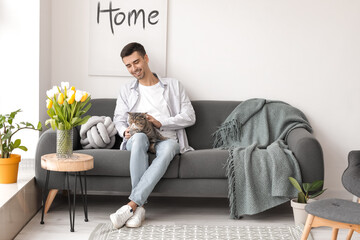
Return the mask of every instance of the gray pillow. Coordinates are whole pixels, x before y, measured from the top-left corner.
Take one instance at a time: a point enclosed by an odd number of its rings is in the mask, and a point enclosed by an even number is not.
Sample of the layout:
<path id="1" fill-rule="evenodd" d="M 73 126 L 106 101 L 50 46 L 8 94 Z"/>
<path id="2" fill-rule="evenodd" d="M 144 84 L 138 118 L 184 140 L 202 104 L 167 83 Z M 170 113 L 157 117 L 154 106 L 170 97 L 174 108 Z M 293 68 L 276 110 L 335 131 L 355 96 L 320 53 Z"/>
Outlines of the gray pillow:
<path id="1" fill-rule="evenodd" d="M 115 126 L 110 117 L 106 116 L 92 116 L 87 122 L 81 126 L 80 133 L 80 138 L 81 138 L 80 142 L 84 149 L 97 148 L 104 148 L 109 149 L 113 147 L 115 143 L 115 136 L 117 133 Z"/>

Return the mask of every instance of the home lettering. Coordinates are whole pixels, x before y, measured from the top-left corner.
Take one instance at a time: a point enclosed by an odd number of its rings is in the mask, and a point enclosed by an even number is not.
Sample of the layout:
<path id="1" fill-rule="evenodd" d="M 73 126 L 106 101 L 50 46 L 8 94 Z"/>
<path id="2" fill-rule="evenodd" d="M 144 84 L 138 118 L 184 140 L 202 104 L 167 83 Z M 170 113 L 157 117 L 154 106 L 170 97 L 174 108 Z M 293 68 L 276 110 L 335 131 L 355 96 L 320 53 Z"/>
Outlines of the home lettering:
<path id="1" fill-rule="evenodd" d="M 108 9 L 101 9 L 100 4 L 100 2 L 98 2 L 97 11 L 97 22 L 99 25 L 100 21 L 100 14 L 104 14 L 104 13 L 109 15 L 109 21 L 112 34 L 114 34 L 114 24 L 116 25 L 120 25 L 127 22 L 127 23 L 130 28 L 133 22 L 134 27 L 137 24 L 138 20 L 142 20 L 141 25 L 142 23 L 142 28 L 145 29 L 147 23 L 151 25 L 155 25 L 160 21 L 157 18 L 159 14 L 159 11 L 155 10 L 151 11 L 146 18 L 146 12 L 142 9 L 136 10 L 134 9 L 126 13 L 119 8 L 114 8 L 112 7 L 112 3 L 110 0 Z"/>

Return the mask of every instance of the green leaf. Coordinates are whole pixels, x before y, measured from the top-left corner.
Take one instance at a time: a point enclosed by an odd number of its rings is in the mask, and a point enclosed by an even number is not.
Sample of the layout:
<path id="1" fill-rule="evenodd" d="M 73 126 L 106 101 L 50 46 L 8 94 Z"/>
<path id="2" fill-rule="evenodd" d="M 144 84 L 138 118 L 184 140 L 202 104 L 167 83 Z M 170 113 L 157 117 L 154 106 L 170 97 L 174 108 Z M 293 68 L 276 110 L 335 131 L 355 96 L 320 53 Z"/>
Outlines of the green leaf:
<path id="1" fill-rule="evenodd" d="M 32 124 L 28 122 L 26 122 L 26 126 L 29 127 L 30 127 L 34 128 L 33 124 Z"/>
<path id="2" fill-rule="evenodd" d="M 86 123 L 91 116 L 89 115 L 86 116 L 82 119 L 80 120 L 79 118 L 79 121 L 75 123 L 75 126 L 82 125 Z"/>
<path id="3" fill-rule="evenodd" d="M 320 195 L 326 190 L 328 189 L 324 189 L 321 191 L 316 193 L 309 196 L 309 198 L 314 198 Z"/>
<path id="4" fill-rule="evenodd" d="M 9 139 L 11 137 L 12 133 L 10 130 L 6 132 L 7 133 L 3 135 L 2 139 L 5 140 Z"/>
<path id="5" fill-rule="evenodd" d="M 299 192 L 303 192 L 303 191 L 300 185 L 297 181 L 297 180 L 292 177 L 289 177 L 289 179 L 292 184 Z"/>
<path id="6" fill-rule="evenodd" d="M 42 125 L 40 121 L 39 121 L 37 126 L 37 130 L 42 131 Z"/>
<path id="7" fill-rule="evenodd" d="M 73 125 L 81 118 L 77 117 L 74 117 L 71 122 L 72 126 Z"/>
<path id="8" fill-rule="evenodd" d="M 51 121 L 55 119 L 48 119 L 45 121 L 45 125 L 47 125 L 51 124 Z"/>
<path id="9" fill-rule="evenodd" d="M 84 111 L 85 114 L 90 108 L 92 106 L 90 102 L 89 104 L 87 104 L 85 108 L 81 110 Z"/>
<path id="10" fill-rule="evenodd" d="M 22 140 L 19 139 L 15 140 L 15 141 L 13 145 L 14 148 L 18 148 L 20 146 L 21 142 L 21 141 Z"/>
<path id="11" fill-rule="evenodd" d="M 22 109 L 19 109 L 13 112 L 11 112 L 10 117 L 13 118 L 14 118 L 17 113 L 22 111 L 20 110 Z"/>
<path id="12" fill-rule="evenodd" d="M 57 116 L 58 116 L 61 121 L 64 121 L 64 118 L 61 107 L 57 102 L 56 100 L 53 105 Z"/>
<path id="13" fill-rule="evenodd" d="M 53 108 L 49 108 L 51 109 L 48 109 L 47 114 L 50 115 L 48 116 L 52 118 L 55 114 L 55 112 Z"/>
<path id="14" fill-rule="evenodd" d="M 305 193 L 307 193 L 309 191 L 310 187 L 311 184 L 309 183 L 303 183 L 303 186 L 302 184 Z"/>
<path id="15" fill-rule="evenodd" d="M 310 187 L 309 190 L 310 191 L 316 191 L 321 189 L 323 185 L 323 180 L 319 180 L 314 182 L 313 182 Z"/>
<path id="16" fill-rule="evenodd" d="M 65 129 L 68 130 L 72 129 L 72 125 L 66 121 L 65 124 Z"/>
<path id="17" fill-rule="evenodd" d="M 66 100 L 64 100 L 63 107 L 63 115 L 65 120 L 69 119 L 68 118 L 68 113 L 67 108 L 68 110 L 68 104 Z"/>
<path id="18" fill-rule="evenodd" d="M 55 119 L 49 119 L 45 121 L 45 125 L 46 125 L 50 124 L 53 130 L 54 129 L 55 131 L 56 123 Z"/>
<path id="19" fill-rule="evenodd" d="M 8 147 L 8 151 L 10 152 L 13 151 L 14 148 L 13 143 L 10 143 Z"/>
<path id="20" fill-rule="evenodd" d="M 306 197 L 305 196 L 303 192 L 299 192 L 298 195 L 298 203 L 307 203 Z"/>
<path id="21" fill-rule="evenodd" d="M 25 151 L 29 150 L 24 146 L 19 146 L 18 148 L 24 151 Z"/>

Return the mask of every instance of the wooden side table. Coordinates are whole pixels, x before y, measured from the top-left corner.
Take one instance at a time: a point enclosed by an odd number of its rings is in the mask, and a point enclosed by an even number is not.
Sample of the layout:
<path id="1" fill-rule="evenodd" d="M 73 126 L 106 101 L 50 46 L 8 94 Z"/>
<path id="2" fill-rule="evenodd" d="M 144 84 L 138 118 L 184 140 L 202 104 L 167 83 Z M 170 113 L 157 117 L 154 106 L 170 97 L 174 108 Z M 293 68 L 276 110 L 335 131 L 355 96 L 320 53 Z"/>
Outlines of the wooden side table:
<path id="1" fill-rule="evenodd" d="M 70 220 L 70 231 L 74 233 L 75 215 L 75 204 L 76 194 L 77 180 L 77 176 L 79 176 L 81 192 L 84 207 L 85 221 L 86 222 L 88 221 L 87 206 L 87 192 L 86 175 L 86 171 L 92 169 L 94 166 L 94 160 L 92 156 L 86 154 L 74 153 L 72 158 L 68 158 L 66 159 L 62 158 L 58 159 L 55 153 L 51 154 L 46 154 L 41 157 L 41 167 L 46 170 L 47 170 L 46 177 L 45 187 L 43 192 L 42 211 L 41 224 L 44 224 L 44 213 L 46 204 L 45 204 L 48 193 L 48 186 L 50 174 L 51 171 L 61 172 L 65 172 L 66 176 L 67 187 L 68 193 L 68 200 Z M 71 207 L 70 193 L 69 174 L 73 172 L 75 176 L 74 183 L 73 203 Z M 83 191 L 83 186 L 81 178 L 81 173 L 83 173 L 85 182 L 84 187 L 85 195 Z"/>

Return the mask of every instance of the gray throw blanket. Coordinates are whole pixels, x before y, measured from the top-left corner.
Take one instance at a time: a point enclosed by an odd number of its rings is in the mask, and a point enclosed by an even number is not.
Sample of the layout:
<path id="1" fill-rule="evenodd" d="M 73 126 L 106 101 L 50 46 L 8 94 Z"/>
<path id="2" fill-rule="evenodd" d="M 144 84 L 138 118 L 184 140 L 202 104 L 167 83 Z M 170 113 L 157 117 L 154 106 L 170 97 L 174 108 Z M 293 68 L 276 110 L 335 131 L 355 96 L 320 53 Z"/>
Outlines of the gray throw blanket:
<path id="1" fill-rule="evenodd" d="M 271 101 L 263 99 L 250 99 L 243 102 L 238 105 L 214 134 L 215 138 L 214 147 L 218 147 L 229 150 L 229 157 L 226 164 L 226 173 L 228 178 L 230 209 L 230 214 L 232 218 L 239 218 L 243 215 L 252 215 L 266 210 L 281 204 L 287 201 L 291 198 L 297 196 L 297 191 L 291 184 L 288 179 L 289 175 L 301 182 L 301 175 L 299 166 L 296 159 L 285 143 L 288 134 L 291 130 L 301 127 L 306 129 L 312 133 L 312 129 L 305 116 L 301 111 L 283 102 L 277 101 Z"/>

